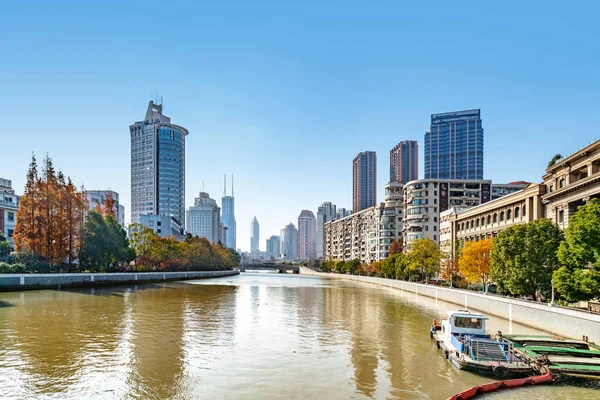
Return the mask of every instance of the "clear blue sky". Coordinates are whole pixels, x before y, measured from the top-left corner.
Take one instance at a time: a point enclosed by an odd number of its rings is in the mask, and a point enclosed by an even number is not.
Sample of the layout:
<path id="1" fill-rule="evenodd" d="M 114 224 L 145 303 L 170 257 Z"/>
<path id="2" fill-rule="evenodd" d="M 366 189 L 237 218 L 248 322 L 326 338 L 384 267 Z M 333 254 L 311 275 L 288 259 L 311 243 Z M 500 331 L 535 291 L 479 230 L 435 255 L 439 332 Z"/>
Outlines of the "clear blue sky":
<path id="1" fill-rule="evenodd" d="M 130 218 L 130 144 L 128 126 L 144 117 L 150 93 L 158 91 L 164 98 L 165 114 L 191 131 L 187 141 L 186 205 L 190 205 L 205 181 L 205 189 L 221 203 L 223 173 L 235 174 L 238 247 L 250 249 L 250 222 L 255 214 L 260 224 L 262 250 L 266 239 L 292 220 L 296 224 L 301 209 L 316 210 L 321 202 L 331 201 L 342 207 L 351 207 L 351 162 L 358 151 L 375 150 L 378 155 L 378 199 L 383 199 L 383 187 L 389 176 L 389 149 L 402 139 L 419 140 L 421 177 L 423 168 L 422 141 L 432 113 L 480 107 L 485 131 L 484 176 L 499 183 L 517 180 L 540 181 L 548 160 L 556 153 L 570 153 L 600 136 L 600 31 L 598 2 L 505 2 L 494 4 L 441 1 L 408 6 L 397 2 L 293 2 L 73 1 L 3 3 L 0 30 L 0 112 L 2 119 L 0 176 L 11 180 L 21 193 L 32 150 L 41 158 L 48 152 L 58 168 L 86 187 L 118 190 Z"/>

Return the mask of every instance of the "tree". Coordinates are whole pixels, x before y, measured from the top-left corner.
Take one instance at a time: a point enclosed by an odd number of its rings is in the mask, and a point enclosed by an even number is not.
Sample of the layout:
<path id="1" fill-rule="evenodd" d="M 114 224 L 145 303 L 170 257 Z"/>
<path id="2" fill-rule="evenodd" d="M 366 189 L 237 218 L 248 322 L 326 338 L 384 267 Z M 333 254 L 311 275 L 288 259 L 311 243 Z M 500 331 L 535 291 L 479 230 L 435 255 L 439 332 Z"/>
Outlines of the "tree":
<path id="1" fill-rule="evenodd" d="M 470 283 L 481 282 L 483 288 L 485 289 L 490 272 L 491 258 L 493 244 L 491 239 L 485 239 L 475 242 L 466 242 L 458 262 L 458 268 L 460 272 Z"/>
<path id="2" fill-rule="evenodd" d="M 439 248 L 439 247 L 434 241 L 429 238 L 421 238 L 412 243 L 410 252 L 408 254 L 407 272 L 409 275 L 413 272 L 420 271 L 423 276 L 430 277 L 438 273 L 440 266 L 440 261 L 442 257 L 442 253 Z"/>
<path id="3" fill-rule="evenodd" d="M 6 239 L 2 232 L 0 232 L 0 262 L 5 262 L 9 257 L 12 250 L 10 245 Z"/>
<path id="4" fill-rule="evenodd" d="M 37 161 L 33 153 L 27 174 L 27 178 L 24 193 L 20 200 L 13 237 L 16 251 L 21 252 L 27 251 L 32 253 L 39 254 L 37 230 L 36 221 L 36 200 L 35 196 L 37 187 L 36 186 L 38 180 Z"/>
<path id="5" fill-rule="evenodd" d="M 559 160 L 563 157 L 562 156 L 561 154 L 555 154 L 551 160 L 550 160 L 548 164 L 548 168 L 552 166 Z"/>
<path id="6" fill-rule="evenodd" d="M 398 240 L 394 239 L 390 245 L 389 256 L 402 252 L 402 247 Z"/>
<path id="7" fill-rule="evenodd" d="M 581 206 L 569 220 L 569 224 L 565 232 L 565 239 L 560 245 L 558 252 L 558 259 L 562 267 L 554 273 L 553 279 L 557 290 L 566 300 L 571 302 L 590 299 L 600 296 L 600 199 L 592 199 L 588 204 Z"/>
<path id="8" fill-rule="evenodd" d="M 85 224 L 85 235 L 84 244 L 80 252 L 80 261 L 83 266 L 88 267 L 95 267 L 104 270 L 111 270 L 132 260 L 135 256 L 133 251 L 129 246 L 125 232 L 112 215 L 103 216 L 92 210 L 88 215 L 88 219 Z"/>
<path id="9" fill-rule="evenodd" d="M 512 226 L 501 231 L 494 240 L 494 250 L 492 254 L 490 277 L 498 286 L 501 291 L 507 291 L 514 295 L 530 295 L 536 299 L 540 293 L 549 293 L 551 285 L 552 274 L 559 266 L 557 255 L 557 250 L 563 238 L 563 232 L 548 219 L 534 220 L 526 224 Z"/>

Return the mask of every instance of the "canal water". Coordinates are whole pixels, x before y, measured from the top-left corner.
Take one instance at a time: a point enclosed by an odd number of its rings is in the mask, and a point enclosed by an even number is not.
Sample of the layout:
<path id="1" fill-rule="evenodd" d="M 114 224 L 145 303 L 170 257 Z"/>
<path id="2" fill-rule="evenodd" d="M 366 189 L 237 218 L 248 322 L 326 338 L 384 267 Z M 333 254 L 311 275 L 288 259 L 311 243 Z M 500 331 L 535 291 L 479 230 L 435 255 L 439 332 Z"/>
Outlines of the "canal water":
<path id="1" fill-rule="evenodd" d="M 392 289 L 337 279 L 263 273 L 245 273 L 238 276 L 179 283 L 73 290 L 0 293 L 0 399 L 286 399 L 445 399 L 460 391 L 490 380 L 460 371 L 450 365 L 429 338 L 428 330 L 433 318 L 439 319 L 456 306 Z M 596 399 L 600 398 L 600 386 L 594 383 L 577 383 L 528 388 L 489 395 L 484 399 Z M 490 331 L 540 333 L 532 329 L 492 317 L 488 323 Z"/>

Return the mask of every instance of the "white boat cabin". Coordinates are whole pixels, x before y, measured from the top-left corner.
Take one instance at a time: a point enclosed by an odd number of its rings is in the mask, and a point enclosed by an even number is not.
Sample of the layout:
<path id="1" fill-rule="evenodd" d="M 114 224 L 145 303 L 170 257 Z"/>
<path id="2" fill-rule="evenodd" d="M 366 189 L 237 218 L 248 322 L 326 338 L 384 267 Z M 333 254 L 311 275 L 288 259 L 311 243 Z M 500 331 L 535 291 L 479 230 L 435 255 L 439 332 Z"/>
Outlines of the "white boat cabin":
<path id="1" fill-rule="evenodd" d="M 467 310 L 460 310 L 456 311 L 448 311 L 448 319 L 442 322 L 442 333 L 448 337 L 455 335 L 475 335 L 486 336 L 486 321 L 488 318 L 484 315 L 471 312 Z"/>

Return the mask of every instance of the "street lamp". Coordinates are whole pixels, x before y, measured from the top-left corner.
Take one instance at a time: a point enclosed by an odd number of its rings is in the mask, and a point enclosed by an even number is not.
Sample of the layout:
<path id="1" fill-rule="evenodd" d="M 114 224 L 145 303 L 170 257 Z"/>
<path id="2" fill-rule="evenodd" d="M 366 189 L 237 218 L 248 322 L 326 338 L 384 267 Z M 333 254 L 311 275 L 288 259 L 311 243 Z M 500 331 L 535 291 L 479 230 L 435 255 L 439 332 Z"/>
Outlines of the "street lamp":
<path id="1" fill-rule="evenodd" d="M 555 296 L 553 280 L 552 278 L 551 283 L 551 301 L 549 305 L 551 307 L 555 306 Z"/>

